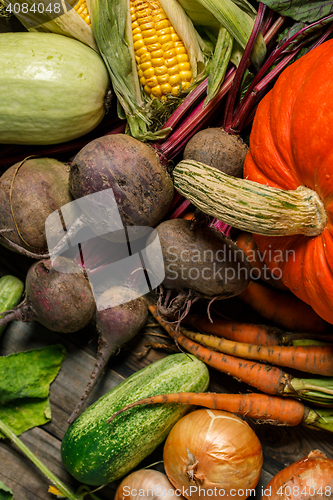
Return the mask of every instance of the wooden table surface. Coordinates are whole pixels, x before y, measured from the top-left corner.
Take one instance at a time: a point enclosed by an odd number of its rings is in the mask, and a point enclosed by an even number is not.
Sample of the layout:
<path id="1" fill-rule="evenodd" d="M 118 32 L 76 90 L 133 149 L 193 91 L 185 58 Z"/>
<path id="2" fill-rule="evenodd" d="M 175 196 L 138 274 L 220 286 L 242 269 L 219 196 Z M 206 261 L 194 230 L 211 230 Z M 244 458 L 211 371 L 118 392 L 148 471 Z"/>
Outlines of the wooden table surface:
<path id="1" fill-rule="evenodd" d="M 82 331 L 66 336 L 62 336 L 48 330 L 35 322 L 29 323 L 12 322 L 7 328 L 0 339 L 0 355 L 42 347 L 56 343 L 62 343 L 69 353 L 56 379 L 51 385 L 50 394 L 52 419 L 48 424 L 30 430 L 21 435 L 21 439 L 45 464 L 54 473 L 75 492 L 79 485 L 66 471 L 61 461 L 60 451 L 61 441 L 68 425 L 67 420 L 79 399 L 88 380 L 94 364 L 96 353 L 96 334 L 93 323 Z M 333 434 L 319 430 L 312 430 L 301 425 L 293 428 L 277 427 L 267 424 L 260 425 L 249 422 L 261 441 L 264 455 L 264 463 L 260 481 L 256 489 L 256 498 L 260 498 L 262 489 L 275 474 L 284 467 L 305 456 L 313 449 L 318 449 L 324 452 L 329 458 L 333 458 Z M 137 370 L 171 353 L 171 351 L 146 347 L 150 343 L 163 343 L 172 347 L 170 340 L 156 335 L 165 334 L 159 328 L 148 326 L 155 323 L 153 319 L 149 317 L 145 328 L 110 361 L 108 367 L 88 401 L 90 404 Z M 0 440 L 0 479 L 13 491 L 15 500 L 49 500 L 56 497 L 48 493 L 48 480 L 21 453 L 18 449 L 7 440 Z M 211 380 L 209 390 L 213 392 L 246 392 L 251 390 L 248 386 L 210 368 Z M 221 305 L 230 314 L 236 314 L 238 319 L 245 319 L 254 322 L 260 320 L 237 299 L 230 299 Z M 24 266 L 32 261 L 22 263 L 18 258 L 17 264 L 5 267 L 6 251 L 0 250 L 2 263 L 0 275 L 8 273 L 24 274 Z M 114 482 L 97 493 L 101 500 L 112 500 L 119 482 Z M 146 466 L 162 460 L 163 444 L 139 466 Z M 160 463 L 153 468 L 163 471 L 163 464 Z"/>

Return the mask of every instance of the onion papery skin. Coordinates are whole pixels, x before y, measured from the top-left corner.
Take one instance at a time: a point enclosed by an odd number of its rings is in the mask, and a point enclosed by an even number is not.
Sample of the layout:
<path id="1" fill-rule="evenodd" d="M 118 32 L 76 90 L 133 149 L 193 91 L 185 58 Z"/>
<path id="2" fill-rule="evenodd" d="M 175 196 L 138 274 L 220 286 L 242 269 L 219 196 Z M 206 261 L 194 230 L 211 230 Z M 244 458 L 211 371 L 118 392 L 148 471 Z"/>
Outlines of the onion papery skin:
<path id="1" fill-rule="evenodd" d="M 152 500 L 169 500 L 172 498 L 178 498 L 182 500 L 183 497 L 179 496 L 175 497 L 175 491 L 168 479 L 166 475 L 161 472 L 151 469 L 140 469 L 128 475 L 122 480 L 117 489 L 114 500 L 137 500 L 143 497 Z"/>
<path id="2" fill-rule="evenodd" d="M 263 460 L 261 444 L 255 433 L 245 421 L 233 414 L 219 410 L 201 409 L 188 414 L 176 423 L 169 434 L 165 443 L 163 455 L 165 471 L 171 483 L 186 499 L 199 500 L 207 496 L 212 500 L 224 498 L 230 498 L 242 500 L 250 496 L 259 481 Z M 188 451 L 189 451 L 195 464 L 191 466 Z"/>
<path id="3" fill-rule="evenodd" d="M 333 498 L 333 460 L 326 457 L 323 453 L 318 450 L 310 451 L 308 456 L 292 464 L 285 468 L 272 478 L 265 489 L 261 500 L 320 500 Z"/>

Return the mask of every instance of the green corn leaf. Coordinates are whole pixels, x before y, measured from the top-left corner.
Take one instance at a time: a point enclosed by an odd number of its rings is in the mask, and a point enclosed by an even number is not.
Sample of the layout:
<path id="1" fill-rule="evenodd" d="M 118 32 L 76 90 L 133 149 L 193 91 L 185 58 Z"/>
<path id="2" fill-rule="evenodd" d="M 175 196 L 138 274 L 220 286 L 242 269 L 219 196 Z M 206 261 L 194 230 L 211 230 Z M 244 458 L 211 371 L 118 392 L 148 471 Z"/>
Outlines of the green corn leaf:
<path id="1" fill-rule="evenodd" d="M 229 61 L 232 53 L 233 43 L 233 38 L 230 34 L 225 28 L 221 26 L 218 37 L 214 53 L 210 66 L 207 91 L 207 96 L 205 100 L 205 105 L 215 96 L 219 89 L 224 79 Z"/>
<path id="2" fill-rule="evenodd" d="M 208 25 L 210 18 L 212 26 L 216 27 L 216 21 L 228 30 L 228 31 L 240 45 L 244 49 L 251 34 L 253 28 L 254 22 L 253 18 L 239 7 L 231 0 L 179 0 L 179 2 L 195 24 L 203 24 Z M 259 69 L 266 55 L 266 46 L 263 38 L 260 33 L 256 40 L 251 56 L 251 60 L 257 70 Z M 211 17 L 202 15 L 204 21 L 200 21 L 200 16 L 196 14 L 196 10 L 201 13 L 202 7 L 204 7 L 215 19 L 214 23 Z"/>
<path id="3" fill-rule="evenodd" d="M 113 88 L 122 107 L 127 115 L 132 115 L 137 114 L 143 121 L 150 122 L 143 116 L 144 101 L 141 92 L 137 72 L 134 65 L 135 61 L 133 47 L 133 43 L 129 34 L 129 20 L 127 15 L 128 9 L 127 0 L 91 0 L 90 3 L 92 24 L 94 35 L 100 51 L 110 75 Z"/>
<path id="4" fill-rule="evenodd" d="M 255 19 L 257 12 L 253 5 L 246 0 L 232 0 L 234 4 L 235 4 L 242 10 L 246 13 L 253 19 Z"/>

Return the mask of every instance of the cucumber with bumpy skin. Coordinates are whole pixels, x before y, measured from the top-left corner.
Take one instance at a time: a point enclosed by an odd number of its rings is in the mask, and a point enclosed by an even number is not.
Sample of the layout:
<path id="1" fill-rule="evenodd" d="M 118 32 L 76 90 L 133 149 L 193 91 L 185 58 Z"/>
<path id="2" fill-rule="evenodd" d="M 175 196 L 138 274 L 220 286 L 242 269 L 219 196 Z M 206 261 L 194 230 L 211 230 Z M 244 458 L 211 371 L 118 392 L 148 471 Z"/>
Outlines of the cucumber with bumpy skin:
<path id="1" fill-rule="evenodd" d="M 0 314 L 2 313 L 13 308 L 18 305 L 22 297 L 23 292 L 24 288 L 24 283 L 18 278 L 14 276 L 10 275 L 5 275 L 0 278 Z M 4 324 L 0 329 L 0 336 L 6 327 Z M 0 315 L 0 319 L 2 315 Z"/>
<path id="2" fill-rule="evenodd" d="M 181 353 L 170 355 L 149 365 L 131 376 L 102 397 L 85 411 L 67 430 L 63 439 L 61 449 L 63 462 L 68 471 L 80 482 L 91 485 L 102 485 L 116 480 L 127 474 L 155 449 L 164 440 L 175 423 L 188 411 L 190 407 L 175 404 L 134 407 L 120 415 L 110 423 L 106 422 L 112 414 L 130 403 L 145 397 L 164 393 L 181 392 L 201 392 L 206 391 L 209 383 L 209 373 L 205 364 L 191 355 Z"/>

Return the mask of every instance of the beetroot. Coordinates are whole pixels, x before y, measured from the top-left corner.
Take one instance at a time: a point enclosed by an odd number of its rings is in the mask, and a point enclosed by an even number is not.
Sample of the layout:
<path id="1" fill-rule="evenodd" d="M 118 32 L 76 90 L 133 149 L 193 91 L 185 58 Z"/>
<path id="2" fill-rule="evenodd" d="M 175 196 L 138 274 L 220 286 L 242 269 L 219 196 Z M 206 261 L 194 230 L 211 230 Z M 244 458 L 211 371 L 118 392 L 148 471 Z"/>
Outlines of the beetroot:
<path id="1" fill-rule="evenodd" d="M 165 271 L 165 276 L 161 286 L 165 289 L 180 292 L 180 296 L 173 300 L 170 310 L 160 304 L 160 311 L 166 315 L 174 313 L 185 305 L 187 298 L 196 299 L 200 297 L 210 299 L 218 298 L 225 299 L 239 294 L 248 286 L 250 279 L 250 266 L 243 251 L 234 243 L 214 228 L 205 226 L 193 228 L 191 221 L 183 219 L 173 219 L 162 222 L 156 229 L 162 249 Z M 159 254 L 152 251 L 148 253 L 148 267 L 150 272 L 155 275 L 160 274 L 160 263 Z M 170 298 L 170 293 L 166 296 Z"/>
<path id="2" fill-rule="evenodd" d="M 203 129 L 195 134 L 188 142 L 184 150 L 183 157 L 184 160 L 188 159 L 197 161 L 213 167 L 231 176 L 243 178 L 243 166 L 248 147 L 239 136 L 229 134 L 220 127 Z"/>
<path id="3" fill-rule="evenodd" d="M 72 195 L 76 199 L 111 188 L 114 194 L 123 226 L 144 226 L 155 227 L 165 216 L 173 198 L 173 184 L 170 176 L 160 162 L 156 151 L 148 145 L 125 134 L 112 134 L 94 140 L 84 147 L 75 157 L 71 165 L 69 181 Z M 93 215 L 89 210 L 88 219 Z"/>
<path id="4" fill-rule="evenodd" d="M 62 333 L 70 333 L 75 332 L 86 326 L 91 320 L 95 312 L 95 300 L 88 280 L 80 267 L 73 261 L 64 257 L 58 257 L 52 266 L 51 260 L 42 260 L 34 263 L 28 271 L 26 279 L 26 299 L 14 309 L 6 312 L 0 320 L 0 326 L 14 320 L 26 322 L 35 320 L 50 330 Z"/>
<path id="5" fill-rule="evenodd" d="M 114 354 L 127 342 L 136 335 L 145 324 L 148 316 L 148 309 L 146 301 L 143 297 L 138 297 L 137 289 L 126 286 L 114 286 L 103 293 L 97 301 L 97 328 L 99 337 L 98 346 L 98 354 L 94 370 L 91 375 L 91 379 L 77 406 L 67 422 L 72 423 L 82 410 L 84 403 L 99 379 L 103 370 L 107 364 L 110 357 Z"/>
<path id="6" fill-rule="evenodd" d="M 46 158 L 31 158 L 14 165 L 4 172 L 0 179 L 0 243 L 10 249 L 34 258 L 39 258 L 47 252 L 47 245 L 44 226 L 47 218 L 51 213 L 73 200 L 70 193 L 68 181 L 69 177 L 69 166 L 54 159 Z M 75 220 L 79 213 L 75 212 L 69 220 Z"/>

